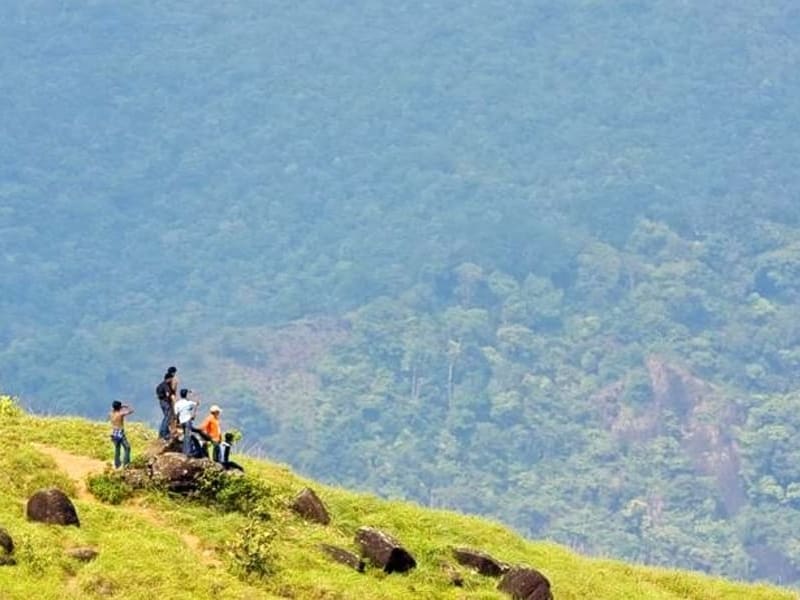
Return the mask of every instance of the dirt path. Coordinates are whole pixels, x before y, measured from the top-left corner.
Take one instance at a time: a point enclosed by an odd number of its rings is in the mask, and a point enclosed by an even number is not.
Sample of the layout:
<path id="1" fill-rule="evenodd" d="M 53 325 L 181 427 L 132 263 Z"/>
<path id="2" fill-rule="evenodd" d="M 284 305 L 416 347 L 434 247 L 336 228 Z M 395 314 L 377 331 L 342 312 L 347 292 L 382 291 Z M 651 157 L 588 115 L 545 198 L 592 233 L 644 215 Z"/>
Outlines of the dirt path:
<path id="1" fill-rule="evenodd" d="M 35 449 L 53 459 L 59 469 L 66 473 L 74 482 L 76 486 L 78 499 L 85 502 L 98 503 L 97 499 L 89 492 L 86 483 L 87 477 L 93 474 L 101 473 L 109 466 L 106 462 L 88 457 L 73 454 L 55 447 L 38 444 L 31 444 Z M 215 555 L 214 551 L 205 547 L 201 539 L 194 535 L 186 532 L 175 532 L 187 548 L 197 555 L 199 561 L 206 566 L 221 566 L 221 562 Z M 138 500 L 125 505 L 125 511 L 141 517 L 159 528 L 172 528 L 169 524 L 155 511 L 144 505 Z"/>
<path id="2" fill-rule="evenodd" d="M 51 446 L 47 446 L 40 444 L 31 444 L 36 450 L 48 456 L 54 460 L 59 469 L 66 473 L 74 482 L 76 486 L 78 499 L 91 502 L 96 501 L 93 495 L 89 492 L 86 484 L 86 480 L 89 475 L 103 472 L 108 464 L 105 462 L 85 456 L 75 455 Z"/>

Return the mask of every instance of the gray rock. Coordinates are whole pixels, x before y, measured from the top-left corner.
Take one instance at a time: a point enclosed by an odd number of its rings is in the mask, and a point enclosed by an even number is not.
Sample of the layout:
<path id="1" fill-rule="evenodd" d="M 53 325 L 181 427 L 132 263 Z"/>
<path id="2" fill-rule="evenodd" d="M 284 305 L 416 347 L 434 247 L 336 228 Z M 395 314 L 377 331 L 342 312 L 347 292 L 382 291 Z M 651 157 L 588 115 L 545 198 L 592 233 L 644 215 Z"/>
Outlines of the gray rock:
<path id="1" fill-rule="evenodd" d="M 353 553 L 345 549 L 336 546 L 325 544 L 321 544 L 320 549 L 334 560 L 348 566 L 361 573 L 363 573 L 365 569 L 365 562 Z"/>
<path id="2" fill-rule="evenodd" d="M 356 533 L 356 541 L 361 547 L 362 555 L 367 557 L 376 565 L 382 568 L 387 573 L 397 572 L 402 573 L 410 570 L 416 567 L 416 562 L 413 556 L 395 539 L 389 535 L 377 529 L 370 527 L 360 527 Z"/>
<path id="3" fill-rule="evenodd" d="M 71 500 L 60 490 L 56 488 L 49 488 L 35 493 L 28 501 L 26 510 L 27 518 L 32 521 L 61 525 L 74 525 L 79 527 L 80 524 L 76 510 Z"/>
<path id="4" fill-rule="evenodd" d="M 514 567 L 505 575 L 498 585 L 498 589 L 511 595 L 514 600 L 553 600 L 550 588 L 550 583 L 545 576 L 535 569 L 524 567 Z"/>
<path id="5" fill-rule="evenodd" d="M 457 548 L 453 550 L 453 555 L 459 564 L 473 568 L 478 571 L 481 575 L 496 577 L 508 571 L 509 566 L 501 562 L 484 552 L 477 550 L 466 548 Z"/>
<path id="6" fill-rule="evenodd" d="M 89 547 L 77 547 L 75 548 L 71 548 L 66 551 L 66 554 L 71 557 L 84 562 L 88 562 L 95 559 L 99 553 L 96 549 Z"/>
<path id="7" fill-rule="evenodd" d="M 7 555 L 13 554 L 14 548 L 14 544 L 13 540 L 7 530 L 1 527 L 0 528 L 0 547 Z M 0 556 L 2 556 L 1 552 Z"/>
<path id="8" fill-rule="evenodd" d="M 307 520 L 325 525 L 330 524 L 330 517 L 326 507 L 314 491 L 309 488 L 304 488 L 295 498 L 291 505 L 292 510 Z"/>

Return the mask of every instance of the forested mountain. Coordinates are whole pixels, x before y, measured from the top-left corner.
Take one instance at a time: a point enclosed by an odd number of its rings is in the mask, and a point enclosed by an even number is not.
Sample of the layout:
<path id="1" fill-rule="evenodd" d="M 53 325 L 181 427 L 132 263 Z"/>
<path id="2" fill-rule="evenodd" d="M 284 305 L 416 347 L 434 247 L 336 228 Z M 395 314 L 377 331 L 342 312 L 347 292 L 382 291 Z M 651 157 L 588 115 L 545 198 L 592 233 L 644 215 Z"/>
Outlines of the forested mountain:
<path id="1" fill-rule="evenodd" d="M 800 8 L 788 0 L 673 2 L 563 0 L 459 2 L 238 2 L 210 4 L 171 0 L 116 4 L 22 0 L 0 5 L 0 385 L 38 411 L 102 415 L 111 398 L 125 396 L 155 420 L 154 387 L 167 364 L 178 364 L 183 381 L 224 406 L 227 423 L 241 427 L 252 446 L 326 481 L 500 518 L 527 535 L 550 538 L 587 552 L 800 585 L 800 451 L 800 390 L 800 224 L 799 189 Z"/>

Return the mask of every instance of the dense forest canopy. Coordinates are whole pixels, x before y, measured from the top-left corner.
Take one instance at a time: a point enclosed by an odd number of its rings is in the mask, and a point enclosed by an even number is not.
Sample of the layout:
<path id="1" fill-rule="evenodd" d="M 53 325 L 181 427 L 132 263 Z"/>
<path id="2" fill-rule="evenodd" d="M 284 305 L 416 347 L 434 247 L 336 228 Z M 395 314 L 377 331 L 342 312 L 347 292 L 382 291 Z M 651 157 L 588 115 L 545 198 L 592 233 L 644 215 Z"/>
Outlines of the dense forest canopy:
<path id="1" fill-rule="evenodd" d="M 549 537 L 588 552 L 788 583 L 800 584 L 800 549 L 793 537 L 800 524 L 800 391 L 800 224 L 799 189 L 800 10 L 789 0 L 673 2 L 563 0 L 459 2 L 241 2 L 201 4 L 177 0 L 118 4 L 23 1 L 0 4 L 0 265 L 0 385 L 38 411 L 102 415 L 112 397 L 129 398 L 155 421 L 154 386 L 167 364 L 178 363 L 185 382 L 221 404 L 252 446 L 327 481 L 497 517 L 531 536 Z"/>

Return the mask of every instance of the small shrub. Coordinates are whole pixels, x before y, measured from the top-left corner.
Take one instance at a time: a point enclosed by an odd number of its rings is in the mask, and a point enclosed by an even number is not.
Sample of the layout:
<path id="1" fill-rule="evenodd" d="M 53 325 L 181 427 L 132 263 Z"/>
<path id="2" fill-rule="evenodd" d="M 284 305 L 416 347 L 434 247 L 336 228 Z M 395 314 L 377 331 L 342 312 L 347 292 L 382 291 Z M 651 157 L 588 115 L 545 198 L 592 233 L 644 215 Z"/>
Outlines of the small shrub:
<path id="1" fill-rule="evenodd" d="M 262 578 L 274 573 L 275 563 L 275 553 L 272 545 L 277 533 L 272 527 L 257 519 L 251 519 L 243 528 L 238 531 L 234 539 L 227 544 L 227 551 L 235 569 L 241 576 Z"/>
<path id="2" fill-rule="evenodd" d="M 269 506 L 272 495 L 271 489 L 262 481 L 247 475 L 234 475 L 214 469 L 206 469 L 198 481 L 198 495 L 209 503 L 226 512 L 236 511 L 256 516 L 260 518 L 269 518 Z"/>
<path id="3" fill-rule="evenodd" d="M 15 556 L 20 564 L 33 575 L 38 576 L 42 576 L 49 569 L 53 566 L 53 560 L 46 550 L 41 549 L 43 545 L 43 540 L 39 539 L 34 540 L 29 534 L 22 534 L 16 540 Z"/>
<path id="4" fill-rule="evenodd" d="M 103 472 L 105 473 L 90 476 L 87 481 L 87 485 L 90 492 L 97 498 L 103 502 L 111 504 L 119 504 L 126 499 L 134 495 L 134 488 L 124 480 L 121 473 L 110 471 Z"/>
<path id="5" fill-rule="evenodd" d="M 23 415 L 23 411 L 15 398 L 8 396 L 0 395 L 0 417 L 7 418 L 15 418 Z"/>

